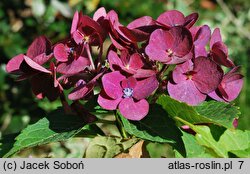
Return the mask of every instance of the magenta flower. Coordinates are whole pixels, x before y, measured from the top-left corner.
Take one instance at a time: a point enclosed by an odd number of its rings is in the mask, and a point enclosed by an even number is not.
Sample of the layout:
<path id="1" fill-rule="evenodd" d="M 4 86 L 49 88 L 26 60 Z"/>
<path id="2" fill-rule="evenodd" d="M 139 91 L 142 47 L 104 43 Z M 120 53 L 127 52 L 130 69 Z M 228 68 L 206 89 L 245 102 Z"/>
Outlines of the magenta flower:
<path id="1" fill-rule="evenodd" d="M 107 20 L 108 18 L 110 28 L 109 33 L 110 38 L 113 44 L 116 48 L 121 50 L 126 49 L 134 48 L 137 49 L 138 47 L 137 43 L 140 42 L 144 41 L 148 39 L 149 35 L 154 29 L 158 28 L 160 28 L 154 24 L 156 24 L 154 20 L 150 17 L 143 17 L 131 22 L 127 27 L 123 26 L 119 21 L 117 13 L 113 10 L 111 10 L 107 15 Z"/>
<path id="2" fill-rule="evenodd" d="M 149 77 L 155 75 L 155 73 L 153 70 L 147 69 L 142 69 L 144 65 L 143 59 L 139 53 L 135 53 L 131 55 L 129 54 L 127 50 L 125 50 L 121 51 L 121 56 L 119 57 L 116 52 L 115 52 L 112 50 L 110 50 L 108 54 L 108 58 L 110 66 L 110 69 L 113 71 L 122 71 L 132 75 L 134 75 L 135 78 L 144 78 Z"/>
<path id="3" fill-rule="evenodd" d="M 193 62 L 190 60 L 182 64 L 176 66 L 173 72 L 172 76 L 172 80 L 168 82 L 168 92 L 171 97 L 180 101 L 185 102 L 191 105 L 197 105 L 206 99 L 206 95 L 208 94 L 217 88 L 221 81 L 223 76 L 223 70 L 218 65 L 208 58 L 204 57 L 195 58 Z"/>
<path id="4" fill-rule="evenodd" d="M 149 43 L 146 48 L 145 51 L 149 58 L 153 60 L 159 61 L 166 64 L 176 64 L 184 62 L 192 58 L 193 54 L 192 51 L 193 45 L 193 41 L 192 36 L 188 29 L 187 29 L 183 27 L 172 27 L 169 31 L 161 30 L 163 29 L 158 29 L 153 32 L 150 37 Z"/>
<path id="5" fill-rule="evenodd" d="M 152 17 L 148 16 L 145 16 L 138 18 L 131 22 L 127 25 L 127 29 L 132 30 L 132 32 L 133 32 L 137 33 L 143 37 L 144 37 L 148 38 L 151 33 L 156 29 L 160 28 L 161 27 L 157 25 L 157 23 Z"/>
<path id="6" fill-rule="evenodd" d="M 46 37 L 42 36 L 36 38 L 29 47 L 26 55 L 20 54 L 12 58 L 8 63 L 6 67 L 6 71 L 13 74 L 19 75 L 18 80 L 22 80 L 30 78 L 30 82 L 32 87 L 32 90 L 36 97 L 40 99 L 47 97 L 51 101 L 56 100 L 62 90 L 62 88 L 56 78 L 56 72 L 54 64 L 50 62 L 50 66 L 48 69 L 42 66 L 44 64 L 48 62 L 52 57 L 51 43 Z"/>
<path id="7" fill-rule="evenodd" d="M 99 73 L 93 78 L 87 82 L 82 78 L 77 81 L 75 85 L 75 88 L 69 93 L 68 98 L 71 100 L 78 100 L 83 98 L 89 95 L 93 90 L 97 83 L 97 80 L 103 75 L 104 71 L 103 71 Z"/>
<path id="8" fill-rule="evenodd" d="M 40 65 L 42 65 L 49 61 L 52 57 L 53 56 L 51 48 L 51 44 L 49 40 L 44 36 L 39 36 L 41 37 L 36 38 L 29 47 L 27 51 L 26 57 L 30 58 L 31 59 L 37 64 Z M 28 77 L 33 74 L 33 71 L 26 66 L 24 64 L 24 57 L 25 55 L 23 54 L 19 54 L 11 59 L 7 64 L 6 67 L 6 71 L 13 74 L 20 75 L 19 79 L 24 79 Z"/>
<path id="9" fill-rule="evenodd" d="M 90 65 L 90 62 L 88 58 L 87 59 L 87 54 L 84 50 L 84 46 L 82 45 L 77 45 L 73 40 L 69 40 L 67 39 L 61 43 L 57 44 L 54 48 L 54 55 L 57 61 L 58 61 L 57 72 L 59 72 L 63 74 L 75 74 L 80 72 Z"/>
<path id="10" fill-rule="evenodd" d="M 235 67 L 223 76 L 223 78 L 217 89 L 210 93 L 209 94 L 210 97 L 216 100 L 221 101 L 228 102 L 232 101 L 237 98 L 242 88 L 243 84 L 243 75 L 242 75 L 238 72 L 239 68 L 240 67 Z"/>
<path id="11" fill-rule="evenodd" d="M 219 28 L 216 28 L 213 32 L 211 37 L 210 44 L 210 53 L 213 60 L 220 65 L 222 65 L 228 67 L 233 67 L 235 66 L 233 62 L 228 56 L 228 49 L 226 45 L 222 42 L 222 40 Z"/>
<path id="12" fill-rule="evenodd" d="M 92 46 L 102 46 L 102 44 L 106 36 L 106 31 L 97 21 L 103 22 L 102 21 L 106 16 L 106 14 L 105 9 L 101 8 L 94 14 L 94 20 L 87 16 L 82 14 L 81 12 L 75 12 L 72 23 L 71 30 L 71 34 L 74 40 L 77 44 L 88 44 Z"/>
<path id="13" fill-rule="evenodd" d="M 170 28 L 176 26 L 183 26 L 187 28 L 188 28 L 192 27 L 197 20 L 198 19 L 198 15 L 197 13 L 193 13 L 185 17 L 180 11 L 174 10 L 170 10 L 163 13 L 157 18 L 157 22 L 158 22 L 162 25 L 168 27 L 166 28 Z"/>
<path id="14" fill-rule="evenodd" d="M 105 109 L 110 110 L 114 110 L 118 108 L 122 115 L 126 118 L 132 120 L 140 120 L 148 114 L 149 110 L 149 105 L 146 98 L 150 95 L 156 90 L 158 86 L 158 82 L 155 76 L 150 77 L 139 81 L 132 76 L 127 78 L 118 71 L 115 71 L 104 75 L 102 79 L 103 89 L 98 97 L 98 101 L 99 105 Z"/>
<path id="15" fill-rule="evenodd" d="M 202 56 L 207 57 L 207 53 L 206 48 L 205 48 L 209 40 L 211 35 L 211 31 L 209 27 L 210 26 L 204 25 L 202 26 L 197 26 L 190 28 L 190 31 L 192 34 L 194 42 L 194 49 L 195 57 L 199 57 Z"/>

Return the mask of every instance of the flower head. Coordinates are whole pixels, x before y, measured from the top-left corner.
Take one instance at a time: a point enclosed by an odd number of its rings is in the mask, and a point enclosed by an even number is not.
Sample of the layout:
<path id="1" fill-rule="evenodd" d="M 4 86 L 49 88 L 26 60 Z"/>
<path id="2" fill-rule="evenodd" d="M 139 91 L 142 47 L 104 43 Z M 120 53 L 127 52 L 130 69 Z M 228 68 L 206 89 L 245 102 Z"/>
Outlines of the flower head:
<path id="1" fill-rule="evenodd" d="M 228 102 L 232 101 L 237 98 L 243 86 L 243 75 L 242 75 L 238 72 L 239 68 L 240 67 L 234 67 L 234 68 L 224 75 L 222 80 L 217 89 L 208 94 L 210 95 L 209 96 L 214 99 L 220 101 Z"/>
<path id="2" fill-rule="evenodd" d="M 110 68 L 113 71 L 122 71 L 128 74 L 132 75 L 136 78 L 144 78 L 149 77 L 155 75 L 155 73 L 153 70 L 149 69 L 143 69 L 144 64 L 142 56 L 138 53 L 133 53 L 131 56 L 128 52 L 128 50 L 122 50 L 121 53 L 120 58 L 117 53 L 112 50 L 110 50 L 108 54 L 108 57 Z"/>
<path id="3" fill-rule="evenodd" d="M 145 51 L 147 55 L 148 55 L 150 59 L 155 60 L 162 62 L 166 64 L 176 64 L 184 62 L 192 58 L 193 53 L 192 55 L 193 41 L 192 36 L 188 29 L 187 29 L 183 27 L 172 27 L 169 31 L 161 30 L 163 29 L 158 29 L 153 32 L 150 37 L 149 43 L 146 48 Z"/>
<path id="4" fill-rule="evenodd" d="M 103 109 L 114 110 L 118 108 L 122 115 L 128 119 L 133 120 L 140 120 L 146 116 L 149 110 L 149 105 L 146 98 L 154 92 L 158 87 L 158 83 L 156 77 L 152 76 L 143 80 L 137 80 L 131 76 L 127 78 L 118 71 L 115 71 L 104 75 L 102 79 L 103 89 L 100 94 L 98 98 L 98 102 Z"/>
<path id="5" fill-rule="evenodd" d="M 180 65 L 177 65 L 173 72 L 172 77 L 172 81 L 169 81 L 168 86 L 168 91 L 170 96 L 180 101 L 186 102 L 191 105 L 196 105 L 200 103 L 206 99 L 206 95 L 208 94 L 217 88 L 222 79 L 223 74 L 223 70 L 215 63 L 207 57 L 199 57 L 195 58 L 193 62 L 190 60 Z"/>
<path id="6" fill-rule="evenodd" d="M 213 32 L 211 37 L 210 44 L 210 51 L 211 57 L 214 61 L 220 65 L 222 65 L 228 67 L 233 67 L 235 66 L 233 62 L 228 56 L 228 49 L 226 45 L 222 42 L 222 40 L 219 28 L 216 28 Z"/>
<path id="7" fill-rule="evenodd" d="M 60 43 L 56 44 L 53 51 L 54 51 L 54 55 L 58 63 L 57 71 L 63 74 L 74 74 L 78 73 L 82 71 L 88 66 L 90 65 L 90 62 L 88 58 L 87 59 L 87 54 L 84 49 L 84 46 L 82 45 L 78 45 L 73 41 L 75 40 L 67 39 L 66 40 Z"/>

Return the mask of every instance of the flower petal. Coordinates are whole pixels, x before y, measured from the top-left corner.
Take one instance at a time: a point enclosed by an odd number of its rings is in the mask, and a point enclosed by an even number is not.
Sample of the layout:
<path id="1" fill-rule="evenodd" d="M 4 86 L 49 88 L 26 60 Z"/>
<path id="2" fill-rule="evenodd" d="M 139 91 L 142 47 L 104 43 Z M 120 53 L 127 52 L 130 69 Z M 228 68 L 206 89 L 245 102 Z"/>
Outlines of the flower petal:
<path id="1" fill-rule="evenodd" d="M 112 50 L 110 50 L 108 54 L 108 60 L 110 65 L 110 69 L 113 71 L 115 71 L 114 67 L 115 69 L 116 67 L 114 66 L 123 67 L 123 64 L 121 60 L 118 56 L 117 53 Z"/>
<path id="2" fill-rule="evenodd" d="M 179 83 L 183 81 L 187 80 L 187 78 L 186 73 L 193 70 L 193 63 L 190 59 L 189 61 L 187 61 L 184 63 L 176 66 L 172 74 L 173 81 L 176 83 Z"/>
<path id="3" fill-rule="evenodd" d="M 144 99 L 137 101 L 139 102 L 134 102 L 133 98 L 125 98 L 124 100 L 123 98 L 119 105 L 119 110 L 122 115 L 123 116 L 128 119 L 131 120 L 140 120 L 142 119 L 148 114 L 149 110 L 149 106 L 148 102 Z"/>
<path id="4" fill-rule="evenodd" d="M 20 66 L 24 59 L 24 55 L 22 54 L 20 54 L 16 56 L 9 60 L 9 61 L 6 66 L 6 70 L 8 73 L 17 74 L 21 74 L 20 67 Z"/>
<path id="5" fill-rule="evenodd" d="M 179 11 L 175 10 L 170 10 L 168 11 L 167 11 L 161 14 L 157 19 L 158 22 L 162 23 L 162 24 L 167 26 L 170 27 L 183 25 L 185 23 L 185 19 L 183 14 Z"/>
<path id="6" fill-rule="evenodd" d="M 174 36 L 170 33 L 161 29 L 157 29 L 151 34 L 150 38 L 149 43 L 146 48 L 145 51 L 149 58 L 153 60 L 157 60 L 163 62 L 167 62 L 171 59 L 168 56 L 166 51 L 170 48 L 172 48 L 174 41 Z"/>
<path id="7" fill-rule="evenodd" d="M 70 49 L 68 48 L 64 44 L 60 43 L 58 44 L 54 47 L 54 55 L 57 61 L 61 62 L 65 62 L 69 60 L 68 59 L 69 54 L 67 49 Z"/>
<path id="8" fill-rule="evenodd" d="M 171 48 L 175 55 L 179 56 L 177 57 L 182 57 L 188 54 L 192 48 L 193 46 L 193 40 L 192 35 L 189 30 L 183 27 L 172 27 L 169 31 L 174 38 L 174 43 L 172 48 Z"/>
<path id="9" fill-rule="evenodd" d="M 104 91 L 101 91 L 98 97 L 98 100 L 97 101 L 100 106 L 105 109 L 110 110 L 115 110 L 122 99 L 121 97 L 116 99 L 113 99 L 108 96 Z"/>
<path id="10" fill-rule="evenodd" d="M 194 44 L 196 45 L 205 47 L 209 40 L 211 35 L 211 31 L 209 27 L 210 26 L 204 25 L 203 26 L 199 28 L 199 29 L 195 35 L 194 40 Z"/>
<path id="11" fill-rule="evenodd" d="M 70 33 L 73 34 L 77 29 L 78 23 L 80 16 L 79 18 L 80 14 L 77 10 L 74 14 L 71 26 L 71 30 Z"/>
<path id="12" fill-rule="evenodd" d="M 101 18 L 105 18 L 107 14 L 105 8 L 104 7 L 100 7 L 100 8 L 96 10 L 93 16 L 93 20 L 97 21 L 101 19 Z"/>
<path id="13" fill-rule="evenodd" d="M 135 53 L 130 56 L 129 64 L 128 62 L 129 67 L 127 67 L 135 70 L 137 70 L 143 67 L 144 64 L 140 55 L 141 54 Z"/>
<path id="14" fill-rule="evenodd" d="M 233 67 L 235 66 L 233 62 L 233 61 L 228 58 L 228 50 L 226 45 L 222 42 L 217 42 L 214 44 L 213 45 L 211 49 L 211 53 L 213 60 L 217 63 L 221 65 L 223 65 L 227 67 Z"/>
<path id="15" fill-rule="evenodd" d="M 193 13 L 185 17 L 185 23 L 183 25 L 188 28 L 192 27 L 197 20 L 199 16 L 198 13 Z"/>
<path id="16" fill-rule="evenodd" d="M 102 78 L 102 82 L 104 90 L 107 95 L 113 99 L 116 99 L 122 97 L 123 94 L 121 84 L 120 84 L 122 80 L 124 80 L 126 77 L 122 75 L 119 71 L 115 71 L 110 73 L 105 74 Z"/>
<path id="17" fill-rule="evenodd" d="M 156 76 L 152 76 L 143 80 L 137 81 L 136 87 L 134 89 L 133 97 L 137 99 L 138 100 L 145 98 L 146 98 L 150 95 L 157 89 L 159 84 L 157 80 Z"/>
<path id="18" fill-rule="evenodd" d="M 197 88 L 203 93 L 207 94 L 213 91 L 217 88 L 221 81 L 223 77 L 223 71 L 220 66 L 219 66 L 214 62 L 210 59 L 206 57 L 199 57 L 195 59 L 194 60 L 194 71 L 197 72 L 193 75 L 192 79 L 194 82 Z"/>
<path id="19" fill-rule="evenodd" d="M 243 76 L 239 74 L 236 74 L 234 75 L 229 78 L 223 79 L 223 82 L 225 82 L 224 90 L 228 96 L 226 99 L 223 95 L 223 97 L 226 101 L 230 101 L 229 102 L 234 100 L 235 99 L 236 99 L 240 92 L 243 86 Z"/>
<path id="20" fill-rule="evenodd" d="M 226 100 L 224 100 L 224 99 L 221 95 L 219 90 L 217 89 L 213 91 L 208 94 L 208 96 L 215 100 L 222 102 L 226 102 Z"/>
<path id="21" fill-rule="evenodd" d="M 155 71 L 148 69 L 139 69 L 137 70 L 136 70 L 135 74 L 132 76 L 135 78 L 139 78 L 137 79 L 143 78 L 147 78 L 155 75 L 157 73 Z"/>
<path id="22" fill-rule="evenodd" d="M 24 56 L 24 60 L 30 67 L 34 69 L 45 73 L 49 73 L 49 74 L 52 72 L 48 70 L 35 62 L 33 60 L 26 56 Z"/>
<path id="23" fill-rule="evenodd" d="M 74 74 L 78 73 L 82 71 L 88 66 L 89 66 L 90 63 L 88 58 L 79 56 L 76 60 L 72 60 L 65 62 L 60 63 L 57 68 L 57 72 L 64 74 Z"/>
<path id="24" fill-rule="evenodd" d="M 121 83 L 121 85 L 123 89 L 126 88 L 130 88 L 134 89 L 135 88 L 137 83 L 136 79 L 132 76 L 128 77 L 130 78 L 124 79 Z"/>
<path id="25" fill-rule="evenodd" d="M 50 54 L 51 50 L 51 42 L 44 36 L 39 36 L 41 37 L 37 37 L 32 43 L 29 47 L 27 51 L 27 54 L 26 55 L 32 59 L 33 59 L 41 54 L 42 54 L 46 53 L 44 54 L 46 55 Z M 49 58 L 48 58 L 45 56 L 40 58 L 44 58 L 40 60 L 36 60 L 37 63 L 40 64 L 40 65 L 45 63 Z"/>
<path id="26" fill-rule="evenodd" d="M 72 100 L 78 100 L 84 97 L 90 93 L 93 89 L 95 85 L 94 83 L 90 83 L 86 84 L 81 84 L 72 90 L 68 96 L 69 99 Z"/>
<path id="27" fill-rule="evenodd" d="M 220 29 L 219 28 L 215 28 L 215 29 L 212 34 L 211 36 L 210 45 L 210 49 L 211 49 L 213 45 L 217 42 L 222 42 L 222 38 L 220 33 Z"/>
<path id="28" fill-rule="evenodd" d="M 190 105 L 197 105 L 199 104 L 206 99 L 206 95 L 201 93 L 196 87 L 193 81 L 191 80 L 186 80 L 179 83 L 175 84 L 174 84 L 170 82 L 169 81 L 167 87 L 169 95 L 173 98 L 180 101 L 185 102 Z"/>

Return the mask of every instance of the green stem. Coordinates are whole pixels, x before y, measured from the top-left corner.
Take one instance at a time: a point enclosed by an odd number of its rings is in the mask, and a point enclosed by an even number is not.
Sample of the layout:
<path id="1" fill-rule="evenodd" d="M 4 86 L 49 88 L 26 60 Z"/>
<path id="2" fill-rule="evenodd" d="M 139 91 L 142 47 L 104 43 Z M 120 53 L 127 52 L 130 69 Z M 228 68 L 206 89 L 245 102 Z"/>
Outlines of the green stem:
<path id="1" fill-rule="evenodd" d="M 98 120 L 94 123 L 98 123 L 109 124 L 115 124 L 117 122 L 113 121 L 100 119 Z"/>
<path id="2" fill-rule="evenodd" d="M 118 129 L 121 135 L 124 139 L 127 139 L 128 137 L 128 135 L 123 126 L 122 122 L 119 117 L 117 113 L 117 111 L 115 111 L 116 123 Z"/>

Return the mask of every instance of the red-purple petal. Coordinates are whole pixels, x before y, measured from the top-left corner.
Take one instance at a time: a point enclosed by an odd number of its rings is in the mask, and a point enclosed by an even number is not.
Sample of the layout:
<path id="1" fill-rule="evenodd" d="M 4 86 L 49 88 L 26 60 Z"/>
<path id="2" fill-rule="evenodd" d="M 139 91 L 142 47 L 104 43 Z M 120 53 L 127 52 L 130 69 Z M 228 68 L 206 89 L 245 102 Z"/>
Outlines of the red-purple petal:
<path id="1" fill-rule="evenodd" d="M 123 80 L 121 84 L 121 85 L 123 89 L 126 88 L 130 88 L 134 89 L 136 86 L 137 82 L 135 78 L 131 76 L 128 78 Z"/>
<path id="2" fill-rule="evenodd" d="M 54 48 L 54 55 L 57 61 L 61 62 L 65 62 L 68 61 L 68 57 L 69 55 L 68 50 L 69 52 L 68 48 L 69 49 L 68 47 L 61 43 L 57 44 Z"/>
<path id="3" fill-rule="evenodd" d="M 145 16 L 138 18 L 133 21 L 126 26 L 130 29 L 133 29 L 142 27 L 151 25 L 155 25 L 156 24 L 152 17 L 148 16 Z"/>
<path id="4" fill-rule="evenodd" d="M 119 105 L 119 110 L 122 115 L 123 116 L 128 119 L 131 120 L 137 120 L 137 121 L 142 119 L 148 114 L 149 110 L 149 106 L 148 102 L 144 99 L 137 101 L 139 102 L 133 102 L 135 101 L 131 98 L 125 98 L 124 100 L 123 98 Z"/>
<path id="5" fill-rule="evenodd" d="M 149 43 L 146 48 L 145 51 L 149 58 L 153 60 L 157 60 L 163 62 L 167 62 L 171 59 L 168 56 L 166 51 L 173 46 L 174 42 L 174 36 L 172 35 L 167 31 L 165 31 L 161 29 L 157 29 L 151 34 L 150 38 Z"/>
<path id="6" fill-rule="evenodd" d="M 24 60 L 30 67 L 34 69 L 45 73 L 49 73 L 49 74 L 52 72 L 48 70 L 35 62 L 33 60 L 26 56 L 24 56 Z"/>
<path id="7" fill-rule="evenodd" d="M 222 42 L 221 34 L 220 33 L 220 29 L 218 28 L 216 28 L 213 32 L 211 36 L 210 44 L 210 48 L 212 48 L 213 45 L 217 42 Z"/>
<path id="8" fill-rule="evenodd" d="M 167 86 L 167 87 L 169 95 L 173 98 L 180 101 L 185 102 L 190 105 L 197 105 L 199 104 L 206 99 L 206 95 L 201 93 L 196 87 L 193 81 L 191 80 L 186 80 L 176 84 L 172 84 L 170 81 Z"/>
<path id="9" fill-rule="evenodd" d="M 207 94 L 213 91 L 217 88 L 221 81 L 223 76 L 223 71 L 220 66 L 219 66 L 214 62 L 210 59 L 206 57 L 199 57 L 194 59 L 194 71 L 197 72 L 193 75 L 192 79 L 194 82 L 197 88 L 203 93 Z"/>
<path id="10" fill-rule="evenodd" d="M 114 66 L 123 67 L 123 64 L 121 60 L 118 56 L 117 53 L 116 53 L 112 50 L 110 50 L 108 54 L 108 60 L 110 65 L 110 69 L 113 71 L 115 71 Z"/>
<path id="11" fill-rule="evenodd" d="M 154 76 L 152 76 L 143 80 L 137 81 L 136 87 L 134 89 L 133 97 L 137 99 L 138 100 L 145 98 L 146 98 L 150 95 L 158 88 L 158 84 L 159 84 L 156 77 Z"/>
<path id="12" fill-rule="evenodd" d="M 139 78 L 137 79 L 144 78 L 145 78 L 153 76 L 157 73 L 156 72 L 152 70 L 148 69 L 140 69 L 136 70 L 135 74 L 132 76 L 135 78 Z"/>
<path id="13" fill-rule="evenodd" d="M 74 14 L 72 22 L 71 29 L 70 33 L 73 34 L 77 29 L 79 18 L 79 13 L 77 10 Z"/>
<path id="14" fill-rule="evenodd" d="M 182 57 L 188 54 L 192 48 L 193 46 L 193 42 L 192 35 L 189 30 L 183 27 L 172 27 L 169 32 L 174 36 L 174 43 L 172 48 L 171 48 L 175 55 L 179 56 L 177 57 Z"/>
<path id="15" fill-rule="evenodd" d="M 131 41 L 135 43 L 137 42 L 141 42 L 147 39 L 149 35 L 149 34 L 137 29 L 130 29 L 126 27 L 122 26 L 119 26 L 120 31 L 124 34 L 123 35 L 127 36 L 125 37 L 127 38 Z"/>
<path id="16" fill-rule="evenodd" d="M 36 38 L 29 47 L 27 51 L 27 54 L 26 55 L 32 59 L 33 59 L 41 54 L 46 53 L 44 54 L 49 54 L 49 53 L 51 50 L 51 44 L 49 40 L 44 36 L 39 36 L 41 37 Z M 41 61 L 37 61 L 37 63 L 41 64 L 40 65 L 46 62 L 46 60 L 41 60 L 42 63 L 39 63 Z"/>
<path id="17" fill-rule="evenodd" d="M 78 73 L 82 71 L 88 66 L 90 65 L 89 59 L 85 57 L 81 57 L 81 56 L 79 57 L 75 60 L 70 60 L 67 62 L 63 62 L 59 64 L 57 68 L 57 72 L 64 74 L 74 74 Z"/>
<path id="18" fill-rule="evenodd" d="M 22 54 L 20 54 L 16 56 L 9 60 L 9 61 L 6 66 L 6 71 L 9 73 L 15 74 L 19 74 L 21 73 L 20 68 L 20 66 L 24 59 L 24 55 Z"/>
<path id="19" fill-rule="evenodd" d="M 211 35 L 211 31 L 209 27 L 210 26 L 204 25 L 201 27 L 200 27 L 196 34 L 194 38 L 194 44 L 200 47 L 203 46 L 201 47 L 205 47 L 209 40 Z"/>
<path id="20" fill-rule="evenodd" d="M 185 19 L 183 14 L 180 12 L 176 10 L 171 10 L 167 11 L 161 14 L 157 19 L 157 21 L 169 27 L 175 26 L 179 26 L 184 24 L 185 23 Z"/>
<path id="21" fill-rule="evenodd" d="M 234 100 L 235 99 L 236 99 L 240 92 L 243 86 L 243 76 L 240 77 L 242 78 L 236 78 L 232 77 L 230 78 L 234 78 L 234 80 L 230 80 L 229 78 L 228 82 L 225 82 L 225 85 L 223 89 L 224 89 L 228 96 L 228 98 L 226 98 L 223 96 L 226 101 L 230 101 L 229 102 Z M 224 82 L 224 79 L 223 80 Z"/>
<path id="22" fill-rule="evenodd" d="M 122 75 L 119 71 L 115 71 L 110 73 L 105 74 L 102 78 L 102 82 L 104 90 L 107 95 L 113 99 L 116 99 L 122 97 L 123 94 L 121 84 L 120 84 L 122 80 L 124 80 L 126 77 Z"/>
<path id="23" fill-rule="evenodd" d="M 135 53 L 131 55 L 130 58 L 128 65 L 130 65 L 127 67 L 135 70 L 137 70 L 143 67 L 144 64 L 140 55 L 141 54 Z"/>
<path id="24" fill-rule="evenodd" d="M 235 66 L 233 62 L 228 57 L 228 50 L 226 45 L 222 42 L 217 42 L 214 44 L 213 45 L 211 49 L 211 53 L 213 60 L 217 63 L 221 65 L 223 65 L 227 67 L 233 67 Z"/>
<path id="25" fill-rule="evenodd" d="M 105 109 L 110 110 L 115 110 L 122 99 L 121 97 L 116 99 L 113 99 L 108 96 L 104 91 L 101 91 L 98 97 L 98 100 L 97 101 L 100 106 Z"/>
<path id="26" fill-rule="evenodd" d="M 84 38 L 82 34 L 81 35 L 80 31 L 77 30 L 73 32 L 73 37 L 74 41 L 78 44 L 82 44 L 84 40 Z"/>
<path id="27" fill-rule="evenodd" d="M 69 95 L 68 96 L 69 99 L 72 100 L 78 100 L 84 97 L 90 93 L 93 89 L 94 87 L 94 83 L 89 83 L 87 84 L 81 84 L 71 91 Z"/>
<path id="28" fill-rule="evenodd" d="M 187 61 L 184 63 L 176 66 L 172 74 L 173 80 L 175 83 L 179 83 L 183 81 L 187 80 L 187 78 L 186 73 L 193 70 L 193 63 L 190 59 L 189 61 Z"/>
<path id="29" fill-rule="evenodd" d="M 225 101 L 218 90 L 215 90 L 211 92 L 207 95 L 210 97 L 215 100 L 222 102 L 226 102 L 226 99 Z"/>
<path id="30" fill-rule="evenodd" d="M 185 17 L 185 21 L 184 26 L 188 28 L 191 28 L 197 20 L 199 16 L 198 13 L 193 13 Z"/>
<path id="31" fill-rule="evenodd" d="M 93 16 L 93 20 L 97 21 L 102 18 L 105 18 L 107 14 L 106 11 L 104 7 L 99 7 L 101 8 L 97 9 Z"/>

